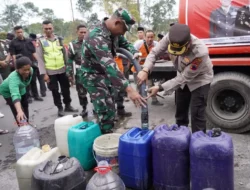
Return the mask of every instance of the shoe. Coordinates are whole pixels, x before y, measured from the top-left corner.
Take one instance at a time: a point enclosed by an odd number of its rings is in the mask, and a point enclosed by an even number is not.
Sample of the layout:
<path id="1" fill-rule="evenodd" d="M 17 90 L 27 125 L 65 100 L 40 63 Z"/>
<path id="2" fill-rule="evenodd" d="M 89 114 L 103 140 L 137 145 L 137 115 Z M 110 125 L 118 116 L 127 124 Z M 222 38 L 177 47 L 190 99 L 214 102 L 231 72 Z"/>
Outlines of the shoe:
<path id="1" fill-rule="evenodd" d="M 38 96 L 39 97 L 35 97 L 34 100 L 39 101 L 43 101 L 43 99 L 42 98 Z"/>
<path id="2" fill-rule="evenodd" d="M 117 113 L 117 115 L 120 116 L 124 117 L 128 117 L 132 116 L 132 113 L 130 112 L 126 112 L 125 109 L 121 109 L 119 110 L 118 108 Z"/>
<path id="3" fill-rule="evenodd" d="M 4 116 L 5 115 L 0 112 L 0 118 L 3 118 Z"/>
<path id="4" fill-rule="evenodd" d="M 151 103 L 151 105 L 152 105 L 160 106 L 165 105 L 157 100 L 153 100 Z"/>
<path id="5" fill-rule="evenodd" d="M 113 130 L 112 129 L 104 130 L 106 129 L 101 129 L 102 134 L 108 134 L 113 133 Z"/>
<path id="6" fill-rule="evenodd" d="M 85 117 L 88 115 L 88 111 L 85 109 L 83 109 L 80 115 L 81 116 L 84 118 Z"/>
<path id="7" fill-rule="evenodd" d="M 58 115 L 59 117 L 63 117 L 65 114 L 62 107 L 60 108 L 58 108 Z"/>
<path id="8" fill-rule="evenodd" d="M 28 102 L 30 105 L 33 101 L 31 97 L 28 98 Z"/>
<path id="9" fill-rule="evenodd" d="M 73 108 L 71 105 L 66 105 L 64 111 L 67 112 L 78 112 L 78 109 Z"/>
<path id="10" fill-rule="evenodd" d="M 42 97 L 46 97 L 46 93 L 44 92 L 42 93 L 41 94 Z"/>

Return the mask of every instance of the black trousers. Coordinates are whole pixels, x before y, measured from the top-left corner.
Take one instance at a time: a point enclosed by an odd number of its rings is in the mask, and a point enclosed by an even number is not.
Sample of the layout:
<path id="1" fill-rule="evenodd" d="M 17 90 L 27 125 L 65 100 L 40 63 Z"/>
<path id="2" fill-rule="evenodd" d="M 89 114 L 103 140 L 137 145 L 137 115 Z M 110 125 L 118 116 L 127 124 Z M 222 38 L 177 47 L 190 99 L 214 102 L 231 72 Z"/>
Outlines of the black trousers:
<path id="1" fill-rule="evenodd" d="M 61 73 L 63 74 L 49 75 L 49 77 L 50 81 L 48 85 L 50 90 L 52 91 L 53 98 L 55 106 L 59 107 L 57 108 L 62 108 L 62 105 L 61 96 L 59 92 L 59 88 L 58 84 L 59 82 L 63 98 L 63 101 L 65 105 L 69 105 L 71 103 L 70 90 L 70 86 L 68 78 L 66 75 L 66 73 Z"/>
<path id="2" fill-rule="evenodd" d="M 191 103 L 191 124 L 192 132 L 200 131 L 201 130 L 205 132 L 206 130 L 206 119 L 205 112 L 207 104 L 207 99 L 210 88 L 210 84 L 206 85 L 202 86 L 195 90 L 191 92 L 190 91 L 187 85 L 185 85 L 184 89 L 179 88 L 176 92 L 176 112 L 175 116 L 177 125 L 181 125 L 188 126 L 189 122 L 189 107 Z"/>
<path id="3" fill-rule="evenodd" d="M 20 101 L 22 108 L 22 109 L 24 113 L 27 118 L 27 121 L 29 121 L 29 110 L 28 97 L 27 93 L 22 96 L 21 97 L 21 101 Z M 14 105 L 14 103 L 13 103 L 11 98 L 5 98 L 6 101 L 10 108 L 17 123 L 18 123 L 17 118 L 16 120 L 17 113 L 16 109 Z"/>
<path id="4" fill-rule="evenodd" d="M 30 85 L 28 86 L 27 86 L 26 90 L 28 98 L 32 96 L 31 95 L 30 90 L 32 93 L 33 97 L 37 97 L 39 96 L 38 91 L 37 85 L 36 81 L 38 77 L 37 74 L 37 72 L 38 68 L 34 66 L 35 67 L 31 67 L 33 68 L 33 73 Z"/>

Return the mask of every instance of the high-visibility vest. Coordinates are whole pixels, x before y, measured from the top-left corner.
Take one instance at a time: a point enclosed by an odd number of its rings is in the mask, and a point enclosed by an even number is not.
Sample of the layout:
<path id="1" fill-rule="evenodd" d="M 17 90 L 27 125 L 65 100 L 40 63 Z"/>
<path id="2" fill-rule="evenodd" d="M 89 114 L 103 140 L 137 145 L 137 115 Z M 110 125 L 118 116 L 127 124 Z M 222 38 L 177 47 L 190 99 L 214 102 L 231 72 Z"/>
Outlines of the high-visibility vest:
<path id="1" fill-rule="evenodd" d="M 62 68 L 65 66 L 64 62 L 64 58 L 63 51 L 62 53 L 63 48 L 60 44 L 58 39 L 57 39 L 54 41 L 53 42 L 48 40 L 45 38 L 41 38 L 40 41 L 43 48 L 44 52 L 45 68 L 51 70 L 57 70 Z"/>

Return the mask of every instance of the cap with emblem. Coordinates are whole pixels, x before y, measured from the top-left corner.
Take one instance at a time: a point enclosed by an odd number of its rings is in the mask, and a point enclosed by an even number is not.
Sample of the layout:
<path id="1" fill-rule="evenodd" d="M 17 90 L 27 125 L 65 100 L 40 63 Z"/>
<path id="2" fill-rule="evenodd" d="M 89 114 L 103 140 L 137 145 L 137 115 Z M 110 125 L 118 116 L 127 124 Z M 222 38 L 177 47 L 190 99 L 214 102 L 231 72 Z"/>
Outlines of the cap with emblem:
<path id="1" fill-rule="evenodd" d="M 135 21 L 131 14 L 125 9 L 121 8 L 120 8 L 116 10 L 113 15 L 118 17 L 122 19 L 123 20 L 128 31 L 129 31 L 132 25 L 135 24 Z"/>
<path id="2" fill-rule="evenodd" d="M 171 27 L 169 31 L 169 39 L 168 52 L 171 54 L 178 55 L 182 55 L 186 50 L 191 38 L 190 29 L 187 25 L 183 24 L 179 24 L 177 23 L 172 26 Z"/>

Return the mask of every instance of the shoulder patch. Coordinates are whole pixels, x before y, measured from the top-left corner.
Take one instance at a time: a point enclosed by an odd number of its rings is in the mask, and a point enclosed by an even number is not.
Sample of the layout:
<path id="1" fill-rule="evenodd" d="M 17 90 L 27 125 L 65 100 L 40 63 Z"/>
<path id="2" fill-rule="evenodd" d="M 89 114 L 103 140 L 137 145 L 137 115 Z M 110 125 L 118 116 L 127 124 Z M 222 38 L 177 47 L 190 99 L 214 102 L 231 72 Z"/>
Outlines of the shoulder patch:
<path id="1" fill-rule="evenodd" d="M 190 69 L 193 70 L 197 70 L 197 69 L 202 62 L 202 59 L 200 58 L 196 58 L 191 62 Z"/>

